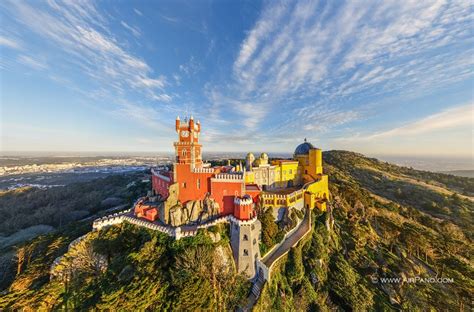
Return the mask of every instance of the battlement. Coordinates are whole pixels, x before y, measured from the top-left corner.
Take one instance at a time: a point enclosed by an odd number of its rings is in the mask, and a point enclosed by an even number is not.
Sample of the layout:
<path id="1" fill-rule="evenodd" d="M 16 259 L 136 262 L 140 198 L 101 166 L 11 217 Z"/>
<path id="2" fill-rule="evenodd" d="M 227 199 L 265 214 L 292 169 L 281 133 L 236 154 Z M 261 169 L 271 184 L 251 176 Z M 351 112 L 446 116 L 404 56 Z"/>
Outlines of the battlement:
<path id="1" fill-rule="evenodd" d="M 216 176 L 212 179 L 214 180 L 218 180 L 227 181 L 231 180 L 232 181 L 241 182 L 243 179 L 243 174 L 241 173 L 218 173 L 220 174 L 216 174 Z"/>
<path id="2" fill-rule="evenodd" d="M 212 168 L 205 167 L 201 167 L 199 168 L 195 168 L 191 171 L 194 173 L 214 173 L 214 169 Z"/>
<path id="3" fill-rule="evenodd" d="M 171 180 L 172 179 L 168 176 L 166 176 L 162 174 L 158 171 L 153 168 L 151 170 L 152 175 L 154 175 L 165 181 L 170 182 Z"/>
<path id="4" fill-rule="evenodd" d="M 252 219 L 246 220 L 240 220 L 231 215 L 230 217 L 229 215 L 229 221 L 240 226 L 252 225 L 253 224 L 257 221 L 257 216 L 255 215 Z"/>
<path id="5" fill-rule="evenodd" d="M 185 141 L 181 141 L 179 142 L 175 142 L 173 143 L 175 147 L 178 146 L 188 145 L 190 146 L 192 145 L 197 146 L 201 146 L 201 144 L 195 142 Z"/>
<path id="6" fill-rule="evenodd" d="M 234 202 L 235 205 L 241 205 L 239 206 L 248 205 L 252 205 L 253 203 L 252 198 L 250 197 L 242 197 L 244 198 L 239 197 L 235 197 Z"/>

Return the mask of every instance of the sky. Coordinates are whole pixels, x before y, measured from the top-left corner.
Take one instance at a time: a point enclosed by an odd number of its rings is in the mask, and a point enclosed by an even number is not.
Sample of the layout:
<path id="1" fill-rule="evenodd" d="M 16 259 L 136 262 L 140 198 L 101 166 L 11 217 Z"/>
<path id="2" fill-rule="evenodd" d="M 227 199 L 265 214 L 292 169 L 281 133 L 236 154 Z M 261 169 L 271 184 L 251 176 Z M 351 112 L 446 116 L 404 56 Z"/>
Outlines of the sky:
<path id="1" fill-rule="evenodd" d="M 170 151 L 177 136 L 174 130 L 174 118 L 193 115 L 202 125 L 201 139 L 205 151 L 240 151 L 292 152 L 305 138 L 323 150 L 342 149 L 355 151 L 370 155 L 392 155 L 472 157 L 474 113 L 473 86 L 473 11 L 469 1 L 232 1 L 228 0 L 168 1 L 11 1 L 0 1 L 0 124 L 0 150 L 5 151 L 95 151 L 153 152 Z"/>

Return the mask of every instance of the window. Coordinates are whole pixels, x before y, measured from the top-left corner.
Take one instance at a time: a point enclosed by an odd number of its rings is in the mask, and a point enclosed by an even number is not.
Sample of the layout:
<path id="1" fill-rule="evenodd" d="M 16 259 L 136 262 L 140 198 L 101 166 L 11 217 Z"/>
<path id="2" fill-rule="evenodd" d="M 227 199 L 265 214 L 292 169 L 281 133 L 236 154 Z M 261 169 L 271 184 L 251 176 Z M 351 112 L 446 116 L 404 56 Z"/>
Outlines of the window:
<path id="1" fill-rule="evenodd" d="M 200 179 L 197 179 L 197 188 L 200 189 Z"/>
<path id="2" fill-rule="evenodd" d="M 243 236 L 243 241 L 248 241 L 248 237 L 245 233 Z"/>
<path id="3" fill-rule="evenodd" d="M 308 173 L 306 169 L 305 172 L 306 175 Z"/>
<path id="4" fill-rule="evenodd" d="M 252 223 L 251 230 L 254 230 L 255 228 L 255 227 Z"/>
<path id="5" fill-rule="evenodd" d="M 255 245 L 257 241 L 256 240 L 254 237 L 253 244 L 254 245 Z"/>
<path id="6" fill-rule="evenodd" d="M 183 188 L 186 188 L 186 182 L 183 182 L 182 185 Z"/>
<path id="7" fill-rule="evenodd" d="M 248 250 L 246 249 L 244 249 L 243 254 L 244 256 L 248 256 L 249 254 L 248 255 Z"/>
<path id="8" fill-rule="evenodd" d="M 185 157 L 187 156 L 187 151 L 188 150 L 184 149 L 182 151 L 182 156 Z"/>

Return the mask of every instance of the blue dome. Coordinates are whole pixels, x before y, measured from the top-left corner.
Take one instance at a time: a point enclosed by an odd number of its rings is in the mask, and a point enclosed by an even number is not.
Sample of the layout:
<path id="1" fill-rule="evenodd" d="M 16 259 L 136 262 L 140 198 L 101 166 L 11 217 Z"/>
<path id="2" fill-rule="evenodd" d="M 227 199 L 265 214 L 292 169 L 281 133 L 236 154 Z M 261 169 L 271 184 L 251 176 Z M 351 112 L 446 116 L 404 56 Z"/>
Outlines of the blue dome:
<path id="1" fill-rule="evenodd" d="M 309 150 L 314 148 L 314 147 L 311 143 L 307 142 L 306 143 L 306 138 L 305 141 L 305 142 L 297 146 L 294 153 L 296 155 L 305 155 L 309 154 Z"/>

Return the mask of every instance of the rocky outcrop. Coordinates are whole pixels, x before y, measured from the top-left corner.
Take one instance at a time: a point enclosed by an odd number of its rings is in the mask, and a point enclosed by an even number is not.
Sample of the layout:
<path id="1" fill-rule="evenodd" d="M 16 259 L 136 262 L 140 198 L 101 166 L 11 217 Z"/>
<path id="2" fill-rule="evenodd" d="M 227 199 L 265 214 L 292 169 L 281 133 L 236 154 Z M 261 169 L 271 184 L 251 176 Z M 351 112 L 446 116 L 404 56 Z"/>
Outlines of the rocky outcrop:
<path id="1" fill-rule="evenodd" d="M 196 200 L 187 202 L 184 206 L 178 201 L 173 205 L 169 209 L 169 217 L 167 218 L 168 222 L 167 223 L 174 227 L 189 224 L 200 224 L 219 215 L 219 205 L 212 199 L 208 196 L 203 200 Z M 165 208 L 166 210 L 167 203 L 165 203 Z"/>

